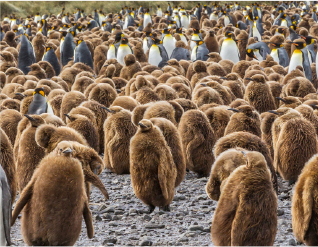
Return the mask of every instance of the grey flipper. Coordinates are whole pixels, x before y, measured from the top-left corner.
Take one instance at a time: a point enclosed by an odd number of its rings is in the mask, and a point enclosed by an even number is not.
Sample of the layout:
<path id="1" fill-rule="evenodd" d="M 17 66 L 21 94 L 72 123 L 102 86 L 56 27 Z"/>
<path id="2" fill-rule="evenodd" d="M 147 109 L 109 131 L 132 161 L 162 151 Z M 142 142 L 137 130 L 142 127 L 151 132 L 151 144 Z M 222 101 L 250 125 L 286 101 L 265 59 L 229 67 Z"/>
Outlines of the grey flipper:
<path id="1" fill-rule="evenodd" d="M 248 18 L 247 21 L 247 25 L 249 25 L 249 38 L 252 37 L 253 33 L 253 21 L 250 21 Z"/>
<path id="2" fill-rule="evenodd" d="M 262 20 L 260 19 L 259 18 L 256 22 L 256 26 L 261 36 L 265 35 L 264 34 L 264 31 L 262 23 Z"/>
<path id="3" fill-rule="evenodd" d="M 293 29 L 289 27 L 289 33 L 290 33 L 288 38 L 286 39 L 291 39 L 289 40 L 294 41 L 295 39 L 299 39 L 300 37 L 300 35 L 296 33 Z"/>
<path id="4" fill-rule="evenodd" d="M 265 42 L 256 42 L 258 43 L 254 43 L 248 46 L 247 49 L 253 49 L 251 50 L 258 49 L 260 54 L 263 58 L 265 60 L 266 60 L 266 56 L 271 53 L 271 52 L 268 46 Z"/>
<path id="5" fill-rule="evenodd" d="M 162 56 L 162 60 L 158 65 L 158 67 L 162 68 L 163 67 L 168 64 L 167 63 L 167 62 L 169 59 L 167 52 L 165 48 L 161 43 L 160 45 L 158 45 L 160 53 L 161 58 Z"/>
<path id="6" fill-rule="evenodd" d="M 2 191 L 2 198 L 0 198 L 2 201 L 3 224 L 4 225 L 5 237 L 8 245 L 12 245 L 10 235 L 11 222 L 12 212 L 12 206 L 11 191 L 9 183 L 8 183 L 6 175 L 0 163 L 0 184 Z"/>
<path id="7" fill-rule="evenodd" d="M 290 66 L 289 65 L 289 57 L 287 51 L 286 52 L 285 48 L 281 47 L 283 48 L 279 48 L 277 49 L 279 60 L 279 64 L 284 67 Z"/>
<path id="8" fill-rule="evenodd" d="M 43 61 L 46 61 L 50 63 L 54 69 L 55 71 L 56 76 L 58 76 L 60 74 L 60 70 L 61 70 L 59 62 L 57 57 L 53 49 L 51 49 L 47 52 L 46 53 L 43 58 Z"/>
<path id="9" fill-rule="evenodd" d="M 176 59 L 177 61 L 184 60 L 190 60 L 190 55 L 189 50 L 181 47 L 176 47 L 173 51 L 171 55 L 170 59 Z"/>
<path id="10" fill-rule="evenodd" d="M 274 21 L 273 25 L 277 25 L 280 26 L 281 24 L 281 19 L 280 18 L 284 15 L 283 10 L 277 17 Z"/>
<path id="11" fill-rule="evenodd" d="M 21 35 L 21 42 L 20 51 L 18 57 L 18 66 L 21 71 L 26 75 L 30 70 L 29 66 L 36 62 L 32 45 L 29 41 L 27 37 L 25 35 Z"/>
<path id="12" fill-rule="evenodd" d="M 93 69 L 93 60 L 91 54 L 87 45 L 85 41 L 82 41 L 78 46 L 76 49 L 74 56 L 74 64 L 78 62 L 81 62 L 89 66 Z"/>
<path id="13" fill-rule="evenodd" d="M 74 50 L 76 46 L 75 45 L 72 34 L 71 33 L 67 33 L 67 35 L 65 36 L 61 51 L 61 58 L 62 66 L 65 66 L 68 62 L 72 60 L 72 58 L 74 55 Z"/>
<path id="14" fill-rule="evenodd" d="M 147 45 L 149 49 L 154 43 L 154 41 L 150 38 L 152 37 L 147 37 Z"/>
<path id="15" fill-rule="evenodd" d="M 115 55 L 117 58 L 117 52 L 119 47 L 121 43 L 121 41 L 118 42 L 114 44 L 115 48 Z"/>
<path id="16" fill-rule="evenodd" d="M 196 51 L 197 52 L 196 56 L 196 60 L 208 61 L 206 60 L 209 58 L 208 53 L 209 55 L 209 50 L 207 48 L 205 43 L 199 46 L 198 47 Z"/>
<path id="17" fill-rule="evenodd" d="M 43 96 L 39 94 L 35 94 L 33 97 L 33 100 L 30 105 L 28 109 L 28 110 L 27 114 L 32 114 L 39 115 L 47 112 L 47 99 Z"/>
<path id="18" fill-rule="evenodd" d="M 308 54 L 307 50 L 302 49 L 301 52 L 302 50 L 303 58 L 303 67 L 305 74 L 306 78 L 312 82 L 312 73 L 309 61 Z"/>
<path id="19" fill-rule="evenodd" d="M 312 45 L 307 45 L 306 47 L 309 51 L 311 55 L 312 62 L 314 63 L 316 60 L 316 54 L 314 50 L 314 44 L 310 44 Z"/>

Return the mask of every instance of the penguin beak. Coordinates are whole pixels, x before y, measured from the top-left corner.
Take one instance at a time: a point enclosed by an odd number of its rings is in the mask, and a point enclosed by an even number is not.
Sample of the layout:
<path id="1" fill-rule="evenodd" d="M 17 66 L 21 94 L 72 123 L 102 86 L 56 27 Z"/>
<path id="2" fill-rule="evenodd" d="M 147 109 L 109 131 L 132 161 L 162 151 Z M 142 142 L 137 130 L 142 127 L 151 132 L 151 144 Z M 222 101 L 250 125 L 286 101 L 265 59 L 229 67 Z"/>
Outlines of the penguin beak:
<path id="1" fill-rule="evenodd" d="M 200 85 L 203 85 L 201 86 L 207 87 L 207 85 L 203 83 L 200 83 Z"/>
<path id="2" fill-rule="evenodd" d="M 108 65 L 107 64 L 102 67 L 107 67 Z"/>
<path id="3" fill-rule="evenodd" d="M 137 124 L 143 128 L 147 128 L 148 127 L 142 124 L 143 123 L 139 123 Z"/>
<path id="4" fill-rule="evenodd" d="M 228 80 L 227 79 L 226 77 L 220 77 L 220 79 Z"/>
<path id="5" fill-rule="evenodd" d="M 310 104 L 310 106 L 314 109 L 318 109 L 318 106 L 313 104 Z"/>
<path id="6" fill-rule="evenodd" d="M 245 80 L 253 81 L 253 79 L 251 78 L 245 78 Z"/>
<path id="7" fill-rule="evenodd" d="M 62 152 L 64 153 L 72 153 L 74 151 L 70 148 L 67 148 L 67 149 Z"/>
<path id="8" fill-rule="evenodd" d="M 226 110 L 230 110 L 236 112 L 241 112 L 238 110 L 233 108 L 230 108 Z"/>
<path id="9" fill-rule="evenodd" d="M 20 93 L 15 93 L 15 95 L 25 97 L 27 97 L 27 95 L 24 95 Z"/>
<path id="10" fill-rule="evenodd" d="M 100 107 L 111 113 L 115 113 L 115 111 L 109 109 L 109 108 L 101 106 L 103 107 Z"/>
<path id="11" fill-rule="evenodd" d="M 71 117 L 67 114 L 64 113 L 64 114 L 67 118 L 71 120 Z"/>
<path id="12" fill-rule="evenodd" d="M 121 90 L 120 89 L 116 89 L 117 93 L 121 93 Z"/>
<path id="13" fill-rule="evenodd" d="M 277 111 L 269 110 L 268 112 L 272 113 L 276 115 L 280 115 L 279 114 Z"/>
<path id="14" fill-rule="evenodd" d="M 35 119 L 26 114 L 23 115 L 26 117 L 31 121 L 35 121 Z"/>
<path id="15" fill-rule="evenodd" d="M 276 99 L 277 99 L 285 103 L 287 102 L 282 98 L 280 97 L 276 97 Z"/>

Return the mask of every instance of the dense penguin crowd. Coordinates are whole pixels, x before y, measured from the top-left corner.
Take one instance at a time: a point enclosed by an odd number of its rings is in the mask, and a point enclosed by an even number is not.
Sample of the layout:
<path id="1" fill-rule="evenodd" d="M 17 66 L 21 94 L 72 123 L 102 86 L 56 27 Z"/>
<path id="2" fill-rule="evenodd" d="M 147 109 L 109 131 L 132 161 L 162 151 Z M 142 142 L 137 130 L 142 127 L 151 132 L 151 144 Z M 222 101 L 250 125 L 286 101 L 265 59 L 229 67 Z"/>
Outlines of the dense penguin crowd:
<path id="1" fill-rule="evenodd" d="M 282 180 L 288 182 L 292 196 L 292 229 L 297 242 L 309 245 L 318 245 L 318 80 L 317 76 L 318 2 L 275 2 L 271 4 L 253 3 L 242 7 L 240 3 L 211 3 L 204 5 L 198 3 L 191 9 L 186 9 L 182 5 L 155 9 L 124 7 L 116 13 L 99 10 L 90 13 L 78 8 L 73 14 L 64 10 L 57 14 L 38 13 L 24 18 L 9 13 L 3 17 L 0 28 L 0 135 L 1 139 L 0 176 L 0 245 L 11 245 L 10 228 L 17 221 L 20 214 L 23 239 L 27 245 L 74 245 L 80 236 L 83 218 L 89 239 L 94 237 L 94 220 L 90 209 L 92 184 L 106 201 L 121 191 L 110 191 L 100 178 L 106 170 L 119 177 L 129 173 L 135 196 L 147 207 L 146 213 L 151 214 L 158 207 L 161 212 L 170 212 L 177 188 L 191 172 L 199 178 L 207 177 L 205 190 L 209 198 L 218 202 L 212 219 L 211 240 L 214 245 L 273 245 L 277 232 L 278 218 L 278 195 Z"/>

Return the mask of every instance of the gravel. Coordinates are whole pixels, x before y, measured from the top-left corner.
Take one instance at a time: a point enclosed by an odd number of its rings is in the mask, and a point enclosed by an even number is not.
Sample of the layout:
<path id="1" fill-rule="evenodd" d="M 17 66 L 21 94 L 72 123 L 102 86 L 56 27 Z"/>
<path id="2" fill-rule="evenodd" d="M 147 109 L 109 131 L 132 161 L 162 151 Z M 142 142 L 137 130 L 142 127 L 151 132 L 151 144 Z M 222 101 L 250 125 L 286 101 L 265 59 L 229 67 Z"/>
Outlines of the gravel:
<path id="1" fill-rule="evenodd" d="M 95 233 L 93 239 L 88 239 L 84 219 L 82 225 L 82 231 L 75 245 L 103 245 L 108 246 L 119 245 L 136 246 L 134 245 L 147 246 L 180 246 L 184 245 L 197 246 L 213 246 L 211 239 L 210 230 L 213 216 L 218 202 L 212 200 L 206 195 L 205 188 L 208 178 L 197 178 L 196 174 L 188 172 L 185 179 L 176 190 L 174 199 L 170 206 L 170 212 L 166 212 L 160 211 L 158 207 L 151 214 L 147 214 L 148 208 L 135 196 L 131 183 L 130 175 L 117 175 L 106 169 L 100 176 L 101 179 L 109 193 L 110 199 L 106 202 L 100 191 L 93 187 L 92 190 L 90 206 L 93 218 L 94 231 Z M 299 245 L 292 232 L 291 211 L 292 186 L 288 186 L 288 182 L 283 181 L 279 176 L 278 181 L 279 185 L 278 206 L 278 228 L 274 246 L 294 246 Z M 20 219 L 18 219 L 11 230 L 11 234 L 12 240 L 15 245 L 25 245 L 21 234 Z"/>

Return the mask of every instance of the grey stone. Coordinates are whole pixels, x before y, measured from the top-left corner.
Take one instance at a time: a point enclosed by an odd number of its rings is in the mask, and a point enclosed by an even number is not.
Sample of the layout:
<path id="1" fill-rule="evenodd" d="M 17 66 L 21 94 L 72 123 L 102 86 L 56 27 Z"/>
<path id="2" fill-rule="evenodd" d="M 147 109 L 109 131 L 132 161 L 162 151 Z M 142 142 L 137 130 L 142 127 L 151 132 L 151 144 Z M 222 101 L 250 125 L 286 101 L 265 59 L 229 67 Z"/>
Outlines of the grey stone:
<path id="1" fill-rule="evenodd" d="M 123 211 L 119 210 L 115 210 L 114 214 L 115 212 L 115 215 L 123 215 L 125 213 Z"/>
<path id="2" fill-rule="evenodd" d="M 122 216 L 118 215 L 114 215 L 112 218 L 112 220 L 121 220 L 122 218 Z"/>
<path id="3" fill-rule="evenodd" d="M 297 244 L 295 240 L 294 239 L 290 239 L 288 242 L 289 245 L 292 246 L 296 246 Z"/>
<path id="4" fill-rule="evenodd" d="M 179 238 L 178 241 L 179 242 L 187 242 L 190 240 L 184 236 L 184 237 Z"/>
<path id="5" fill-rule="evenodd" d="M 153 218 L 149 215 L 144 215 L 143 218 L 143 220 L 147 220 L 148 221 L 152 219 Z"/>
<path id="6" fill-rule="evenodd" d="M 103 214 L 102 218 L 103 216 L 103 219 L 109 220 L 108 221 L 112 220 L 112 216 L 108 213 L 104 213 L 106 214 Z"/>
<path id="7" fill-rule="evenodd" d="M 144 238 L 143 236 L 140 240 L 139 245 L 142 246 L 152 246 L 153 242 L 146 236 Z"/>
<path id="8" fill-rule="evenodd" d="M 284 215 L 284 210 L 280 209 L 277 210 L 277 215 L 280 216 Z"/>
<path id="9" fill-rule="evenodd" d="M 137 210 L 133 208 L 129 209 L 129 215 L 133 214 L 136 215 L 137 214 Z"/>
<path id="10" fill-rule="evenodd" d="M 190 231 L 203 231 L 204 227 L 203 229 L 203 226 L 197 225 L 192 225 L 187 229 Z"/>
<path id="11" fill-rule="evenodd" d="M 104 245 L 108 243 L 116 244 L 117 240 L 117 238 L 115 237 L 108 237 L 104 240 L 103 245 Z"/>
<path id="12" fill-rule="evenodd" d="M 108 207 L 100 212 L 101 213 L 114 213 L 115 211 L 114 207 L 110 206 L 111 207 Z"/>
<path id="13" fill-rule="evenodd" d="M 112 226 L 117 227 L 119 225 L 118 222 L 114 222 L 116 221 L 109 223 L 109 226 Z"/>
<path id="14" fill-rule="evenodd" d="M 148 224 L 144 226 L 146 227 L 144 228 L 149 229 L 161 229 L 165 228 L 165 225 L 160 225 L 152 224 Z"/>
<path id="15" fill-rule="evenodd" d="M 98 221 L 102 221 L 102 219 L 100 215 L 96 215 L 95 220 Z"/>

